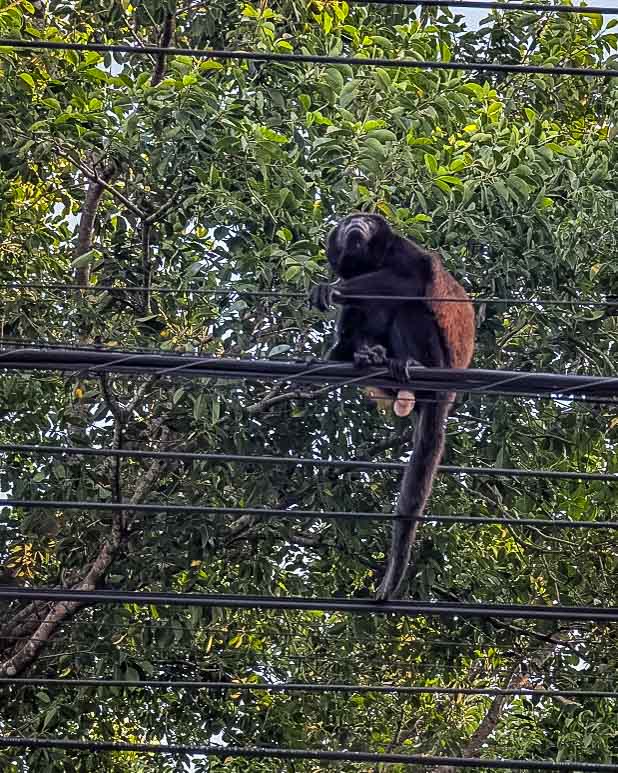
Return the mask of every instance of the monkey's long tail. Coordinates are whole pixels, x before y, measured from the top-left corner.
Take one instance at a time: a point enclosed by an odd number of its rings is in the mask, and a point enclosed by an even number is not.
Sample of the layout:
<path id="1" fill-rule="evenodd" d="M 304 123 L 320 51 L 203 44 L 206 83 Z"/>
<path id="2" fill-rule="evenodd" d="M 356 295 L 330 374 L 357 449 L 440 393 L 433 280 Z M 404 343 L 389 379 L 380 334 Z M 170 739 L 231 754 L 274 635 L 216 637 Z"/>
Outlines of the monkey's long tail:
<path id="1" fill-rule="evenodd" d="M 407 572 L 413 545 L 415 541 L 418 524 L 417 518 L 421 516 L 432 489 L 433 481 L 444 450 L 446 428 L 445 426 L 451 403 L 452 395 L 436 394 L 436 402 L 428 402 L 422 405 L 418 422 L 415 429 L 413 441 L 413 451 L 404 473 L 393 525 L 391 548 L 385 575 L 375 597 L 381 600 L 397 597 Z"/>

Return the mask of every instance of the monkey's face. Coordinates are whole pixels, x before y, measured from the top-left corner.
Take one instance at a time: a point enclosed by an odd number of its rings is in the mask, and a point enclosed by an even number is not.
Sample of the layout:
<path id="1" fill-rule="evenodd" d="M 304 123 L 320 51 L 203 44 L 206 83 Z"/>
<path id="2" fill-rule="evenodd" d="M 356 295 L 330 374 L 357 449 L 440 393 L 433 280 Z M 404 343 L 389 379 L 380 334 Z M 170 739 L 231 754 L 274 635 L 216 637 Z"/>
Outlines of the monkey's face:
<path id="1" fill-rule="evenodd" d="M 335 274 L 345 279 L 357 275 L 377 270 L 382 266 L 383 258 L 392 234 L 390 227 L 384 218 L 379 215 L 364 213 L 356 213 L 343 218 L 330 232 L 327 243 L 326 252 L 328 259 Z"/>

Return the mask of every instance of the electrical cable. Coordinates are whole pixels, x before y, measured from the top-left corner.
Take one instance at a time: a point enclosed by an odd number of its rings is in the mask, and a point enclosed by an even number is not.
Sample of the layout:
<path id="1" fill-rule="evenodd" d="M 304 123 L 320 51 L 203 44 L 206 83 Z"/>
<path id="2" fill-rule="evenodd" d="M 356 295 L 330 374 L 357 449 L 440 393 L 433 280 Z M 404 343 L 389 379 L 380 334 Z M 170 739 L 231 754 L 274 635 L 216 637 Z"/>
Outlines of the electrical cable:
<path id="1" fill-rule="evenodd" d="M 307 293 L 295 292 L 248 290 L 236 287 L 224 288 L 188 288 L 132 286 L 114 286 L 50 283 L 0 283 L 0 291 L 45 290 L 72 292 L 76 290 L 94 292 L 148 292 L 180 296 L 185 295 L 227 296 L 236 295 L 255 297 L 268 297 L 278 299 L 308 299 Z M 612 297 L 605 300 L 592 300 L 588 301 L 535 298 L 524 299 L 511 297 L 471 297 L 470 302 L 477 305 L 499 303 L 514 305 L 586 307 L 612 308 L 618 306 L 618 300 Z M 368 300 L 425 301 L 453 303 L 462 303 L 461 298 L 444 296 L 430 299 L 426 296 L 406 296 L 362 294 L 364 295 L 343 296 L 351 300 L 360 298 Z"/>
<path id="2" fill-rule="evenodd" d="M 108 372 L 123 374 L 147 374 L 160 377 L 169 375 L 181 367 L 184 376 L 232 379 L 278 380 L 312 384 L 330 383 L 335 387 L 358 378 L 359 370 L 351 363 L 331 363 L 315 360 L 308 369 L 308 362 L 207 357 L 177 353 L 127 352 L 123 350 L 82 347 L 78 349 L 24 347 L 0 350 L 0 368 L 18 371 L 55 370 L 81 373 Z M 481 392 L 485 394 L 531 395 L 555 399 L 571 400 L 569 390 L 587 389 L 585 395 L 576 392 L 573 397 L 576 401 L 605 399 L 615 401 L 618 397 L 618 377 L 519 372 L 501 370 L 471 369 L 465 370 L 415 367 L 410 369 L 412 379 L 406 383 L 400 383 L 380 374 L 380 369 L 373 368 L 366 371 L 368 385 L 391 389 L 411 389 L 421 391 Z"/>
<path id="3" fill-rule="evenodd" d="M 129 54 L 134 55 L 152 55 L 181 56 L 219 60 L 251 61 L 290 63 L 336 64 L 390 68 L 410 68 L 432 70 L 521 73 L 530 74 L 542 74 L 558 76 L 586 76 L 603 78 L 618 77 L 618 69 L 609 69 L 582 67 L 558 67 L 539 65 L 478 62 L 453 62 L 404 59 L 351 57 L 332 55 L 302 54 L 270 52 L 223 50 L 207 50 L 203 49 L 120 44 L 80 43 L 64 41 L 49 41 L 0 38 L 0 47 L 30 50 L 50 50 Z"/>
<path id="4" fill-rule="evenodd" d="M 493 0 L 355 0 L 349 0 L 350 3 L 358 5 L 374 5 L 436 7 L 479 9 L 487 9 L 511 12 L 543 12 L 577 14 L 603 14 L 614 15 L 618 14 L 618 6 L 574 6 L 563 4 L 548 4 L 521 2 L 497 2 Z"/>
<path id="5" fill-rule="evenodd" d="M 166 513 L 205 515 L 253 515 L 257 517 L 270 518 L 324 520 L 390 521 L 395 517 L 390 513 L 347 511 L 295 510 L 289 509 L 212 506 L 154 503 L 122 503 L 67 500 L 25 500 L 0 498 L 0 509 L 7 508 L 69 510 L 73 509 L 109 512 Z M 528 527 L 562 529 L 575 528 L 597 530 L 618 530 L 618 520 L 585 520 L 526 518 L 462 515 L 430 515 L 418 516 L 415 521 L 422 523 L 435 523 L 447 525 L 463 524 L 475 526 L 488 525 L 498 525 L 508 527 Z"/>
<path id="6" fill-rule="evenodd" d="M 232 758 L 335 761 L 357 763 L 396 763 L 407 765 L 432 766 L 453 766 L 457 768 L 481 768 L 486 769 L 570 771 L 604 773 L 618 773 L 618 764 L 539 760 L 501 760 L 465 757 L 426 756 L 426 755 L 307 749 L 284 749 L 276 747 L 249 747 L 146 743 L 135 743 L 108 741 L 97 741 L 60 738 L 50 739 L 0 736 L 0 747 L 43 749 L 83 750 L 93 753 L 105 751 L 122 752 L 140 752 L 154 754 L 173 754 L 211 756 L 222 758 Z"/>
<path id="7" fill-rule="evenodd" d="M 269 642 L 269 646 L 279 647 L 279 640 L 290 642 L 302 641 L 306 645 L 321 647 L 326 643 L 332 646 L 354 644 L 362 644 L 366 647 L 374 646 L 380 648 L 388 644 L 400 645 L 405 642 L 406 649 L 420 649 L 424 647 L 466 650 L 481 650 L 485 648 L 495 650 L 517 651 L 517 646 L 512 642 L 466 642 L 438 639 L 408 638 L 404 633 L 399 637 L 371 635 L 363 635 L 347 633 L 343 636 L 314 629 L 301 634 L 282 631 L 276 633 L 277 642 Z M 115 631 L 133 628 L 147 628 L 156 632 L 162 630 L 186 633 L 188 627 L 171 623 L 167 620 L 157 620 L 145 618 L 112 622 L 71 618 L 63 621 L 62 625 L 67 634 L 74 629 L 91 627 Z M 220 627 L 207 625 L 203 630 L 204 635 L 216 635 L 222 639 L 256 635 L 256 630 L 243 627 Z M 33 615 L 20 616 L 20 623 L 33 623 L 42 624 L 41 616 Z M 21 640 L 25 641 L 32 640 L 31 636 L 14 636 L 7 633 L 2 638 L 13 641 Z M 415 664 L 437 665 L 435 661 L 414 660 Z M 586 641 L 569 638 L 568 645 L 578 644 Z M 481 652 L 474 657 L 481 660 L 487 653 Z M 272 634 L 260 630 L 259 635 L 266 637 Z M 583 673 L 583 677 L 590 676 Z"/>
<path id="8" fill-rule="evenodd" d="M 194 462 L 237 463 L 256 465 L 283 465 L 323 467 L 358 470 L 387 470 L 400 471 L 406 468 L 407 462 L 398 462 L 336 459 L 332 460 L 303 457 L 253 455 L 172 451 L 131 450 L 107 448 L 89 448 L 28 444 L 12 444 L 0 443 L 0 453 L 36 454 L 58 456 L 88 456 L 133 459 L 152 459 Z M 493 477 L 531 477 L 542 479 L 618 482 L 618 473 L 596 473 L 534 469 L 470 467 L 451 465 L 440 465 L 438 469 L 443 473 Z"/>
<path id="9" fill-rule="evenodd" d="M 74 601 L 80 604 L 106 603 L 148 604 L 178 606 L 192 606 L 204 608 L 261 609 L 338 612 L 379 613 L 394 613 L 413 616 L 464 617 L 486 617 L 533 619 L 563 619 L 605 623 L 618 622 L 618 607 L 574 606 L 556 605 L 552 606 L 473 603 L 427 602 L 408 600 L 396 600 L 381 602 L 370 599 L 342 598 L 282 597 L 229 594 L 194 594 L 162 592 L 101 590 L 89 591 L 53 588 L 0 587 L 0 599 L 11 600 Z"/>
<path id="10" fill-rule="evenodd" d="M 513 688 L 502 688 L 484 687 L 480 688 L 392 685 L 372 685 L 329 683 L 257 683 L 190 680 L 140 680 L 91 678 L 0 677 L 0 685 L 9 686 L 27 686 L 85 688 L 95 689 L 100 688 L 161 689 L 216 690 L 261 691 L 286 693 L 301 692 L 307 693 L 380 694 L 415 695 L 420 694 L 445 695 L 535 697 L 556 698 L 560 697 L 573 698 L 618 699 L 618 691 L 575 689 Z"/>

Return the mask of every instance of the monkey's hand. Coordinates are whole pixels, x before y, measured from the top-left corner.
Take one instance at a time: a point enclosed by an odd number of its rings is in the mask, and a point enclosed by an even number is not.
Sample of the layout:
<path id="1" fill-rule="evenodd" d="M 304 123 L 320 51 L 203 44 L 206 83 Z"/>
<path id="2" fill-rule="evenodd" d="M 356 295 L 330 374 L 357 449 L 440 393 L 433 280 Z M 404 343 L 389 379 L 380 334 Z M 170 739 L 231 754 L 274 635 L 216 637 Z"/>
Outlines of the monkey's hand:
<path id="1" fill-rule="evenodd" d="M 392 359 L 388 360 L 389 375 L 396 381 L 403 383 L 408 383 L 411 379 L 411 372 L 412 368 L 423 367 L 421 363 L 411 357 L 405 360 Z"/>
<path id="2" fill-rule="evenodd" d="M 309 304 L 310 308 L 315 308 L 322 312 L 327 310 L 331 304 L 332 286 L 327 283 L 319 283 L 312 288 L 309 294 Z"/>
<path id="3" fill-rule="evenodd" d="M 355 366 L 361 368 L 376 367 L 388 364 L 387 351 L 382 345 L 375 345 L 373 346 L 365 345 L 358 350 L 354 355 L 354 362 Z"/>
<path id="4" fill-rule="evenodd" d="M 309 295 L 309 305 L 316 308 L 320 311 L 325 311 L 334 303 L 340 302 L 341 296 L 337 285 L 326 283 L 319 283 L 312 288 Z"/>

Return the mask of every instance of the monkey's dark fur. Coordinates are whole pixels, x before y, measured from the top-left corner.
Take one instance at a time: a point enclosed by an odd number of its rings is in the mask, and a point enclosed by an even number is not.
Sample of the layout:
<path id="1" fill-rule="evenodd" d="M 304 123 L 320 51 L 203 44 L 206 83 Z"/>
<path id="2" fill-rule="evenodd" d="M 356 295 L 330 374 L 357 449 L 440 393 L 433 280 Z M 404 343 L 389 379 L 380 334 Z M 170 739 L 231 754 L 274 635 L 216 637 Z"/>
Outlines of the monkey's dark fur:
<path id="1" fill-rule="evenodd" d="M 464 289 L 444 267 L 438 255 L 395 233 L 381 216 L 373 214 L 353 214 L 341 220 L 329 235 L 326 250 L 331 267 L 341 281 L 333 285 L 318 285 L 311 294 L 311 302 L 322 311 L 332 302 L 342 305 L 337 325 L 337 341 L 326 357 L 332 360 L 353 361 L 360 366 L 387 364 L 393 374 L 402 372 L 404 363 L 428 367 L 467 368 L 474 351 L 475 327 L 474 309 Z M 385 575 L 377 593 L 379 599 L 393 598 L 398 594 L 406 575 L 418 523 L 415 519 L 422 515 L 444 448 L 446 419 L 454 397 L 454 393 L 432 393 L 420 396 L 413 409 L 418 414 L 414 437 L 414 448 L 403 477 L 393 529 L 391 550 Z M 425 297 L 423 301 L 353 299 L 348 296 L 369 295 Z M 439 303 L 431 298 L 461 298 L 461 302 Z"/>

